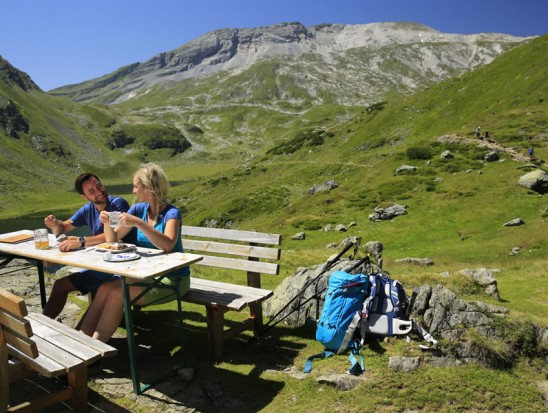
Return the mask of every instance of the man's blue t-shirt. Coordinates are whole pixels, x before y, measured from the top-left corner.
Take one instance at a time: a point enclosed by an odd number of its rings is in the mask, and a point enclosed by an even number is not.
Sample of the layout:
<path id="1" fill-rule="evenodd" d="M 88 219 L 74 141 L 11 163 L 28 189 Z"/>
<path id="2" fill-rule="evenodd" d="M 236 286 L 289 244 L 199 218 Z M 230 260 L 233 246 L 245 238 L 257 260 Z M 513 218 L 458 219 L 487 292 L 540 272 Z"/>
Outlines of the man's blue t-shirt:
<path id="1" fill-rule="evenodd" d="M 160 232 L 164 233 L 167 222 L 172 219 L 177 219 L 182 223 L 182 214 L 175 206 L 168 204 L 161 212 L 158 217 L 158 220 L 154 228 Z M 150 205 L 146 201 L 132 206 L 127 213 L 138 217 L 146 222 L 147 219 L 147 212 Z M 151 243 L 147 237 L 141 230 L 137 229 L 137 236 L 136 245 L 141 247 L 157 249 L 155 245 Z M 182 239 L 180 227 L 177 231 L 178 236 L 175 244 L 171 252 L 183 252 Z M 186 267 L 173 272 L 179 275 L 188 276 L 190 273 L 190 267 Z"/>
<path id="2" fill-rule="evenodd" d="M 99 216 L 100 213 L 93 203 L 89 202 L 78 210 L 70 219 L 70 220 L 75 227 L 89 226 L 93 235 L 102 234 L 104 230 L 103 225 L 100 221 Z M 126 212 L 130 209 L 130 207 L 127 201 L 121 197 L 109 195 L 107 199 L 105 210 L 109 212 L 115 211 Z M 125 242 L 131 243 L 135 243 L 135 231 L 131 231 L 124 239 Z"/>

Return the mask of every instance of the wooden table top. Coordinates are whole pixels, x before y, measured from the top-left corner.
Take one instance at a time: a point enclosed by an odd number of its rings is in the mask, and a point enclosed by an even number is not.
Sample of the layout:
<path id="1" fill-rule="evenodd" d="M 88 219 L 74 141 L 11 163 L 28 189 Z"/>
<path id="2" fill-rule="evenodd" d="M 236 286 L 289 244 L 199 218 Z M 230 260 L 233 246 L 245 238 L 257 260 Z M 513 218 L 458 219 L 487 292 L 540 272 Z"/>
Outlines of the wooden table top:
<path id="1" fill-rule="evenodd" d="M 57 242 L 54 234 L 49 234 L 50 247 L 46 250 L 40 250 L 35 248 L 33 239 L 16 243 L 1 242 L 3 239 L 24 234 L 32 236 L 33 230 L 21 230 L 4 234 L 0 234 L 0 254 L 4 253 L 21 257 L 35 259 L 65 265 L 115 274 L 135 279 L 145 279 L 161 275 L 178 268 L 184 267 L 201 260 L 203 256 L 195 254 L 174 252 L 170 253 L 165 253 L 160 250 L 139 247 L 136 252 L 141 258 L 132 261 L 112 262 L 104 260 L 104 253 L 96 251 L 94 247 L 62 253 L 57 247 Z"/>

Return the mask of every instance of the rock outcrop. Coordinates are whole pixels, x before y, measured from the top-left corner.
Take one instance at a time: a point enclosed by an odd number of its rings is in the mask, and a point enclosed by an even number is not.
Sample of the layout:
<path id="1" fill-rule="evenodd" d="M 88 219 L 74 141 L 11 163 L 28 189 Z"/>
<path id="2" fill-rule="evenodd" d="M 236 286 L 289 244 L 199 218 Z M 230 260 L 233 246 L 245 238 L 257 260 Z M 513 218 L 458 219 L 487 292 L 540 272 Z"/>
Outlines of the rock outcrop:
<path id="1" fill-rule="evenodd" d="M 538 169 L 524 175 L 520 178 L 518 183 L 522 186 L 532 190 L 541 194 L 548 193 L 548 175 L 544 170 Z"/>

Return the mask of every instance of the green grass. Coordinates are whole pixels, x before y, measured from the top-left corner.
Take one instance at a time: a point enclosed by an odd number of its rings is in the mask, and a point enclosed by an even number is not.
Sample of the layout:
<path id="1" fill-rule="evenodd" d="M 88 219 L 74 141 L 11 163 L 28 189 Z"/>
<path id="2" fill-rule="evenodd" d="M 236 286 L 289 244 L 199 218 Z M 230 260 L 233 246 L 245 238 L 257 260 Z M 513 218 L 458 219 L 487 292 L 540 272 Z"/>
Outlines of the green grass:
<path id="1" fill-rule="evenodd" d="M 362 236 L 363 243 L 374 240 L 384 243 L 384 267 L 408 289 L 426 284 L 444 284 L 465 299 L 508 307 L 511 321 L 529 321 L 548 328 L 548 239 L 546 235 L 546 198 L 518 185 L 521 164 L 502 154 L 500 162 L 483 163 L 484 150 L 469 144 L 441 144 L 437 138 L 450 134 L 469 137 L 478 124 L 500 144 L 524 150 L 533 142 L 539 159 L 547 159 L 548 82 L 546 78 L 548 35 L 509 52 L 486 67 L 430 87 L 416 95 L 389 100 L 372 111 L 357 108 L 317 107 L 301 117 L 268 108 L 245 110 L 245 105 L 214 106 L 181 116 L 167 111 L 162 115 L 145 111 L 149 104 L 188 99 L 182 93 L 171 96 L 167 90 L 115 108 L 129 118 L 145 123 L 155 116 L 166 124 L 199 124 L 207 133 L 195 135 L 203 147 L 195 158 L 182 154 L 169 158 L 159 153 L 140 153 L 122 156 L 114 166 L 85 164 L 100 174 L 108 187 L 119 188 L 131 199 L 130 174 L 144 159 L 161 161 L 173 183 L 172 201 L 183 210 L 185 225 L 199 225 L 210 218 L 236 228 L 283 234 L 281 273 L 278 277 L 263 277 L 263 287 L 274 289 L 282 278 L 294 274 L 299 267 L 321 264 L 337 251 L 325 247 L 352 235 Z M 393 411 L 497 411 L 538 412 L 544 408 L 534 382 L 547 379 L 545 362 L 536 358 L 515 360 L 511 368 L 493 369 L 467 364 L 449 368 L 433 368 L 424 363 L 414 373 L 397 373 L 388 368 L 388 355 L 420 356 L 416 341 L 391 340 L 365 352 L 367 369 L 364 383 L 350 392 L 341 392 L 313 381 L 319 374 L 345 373 L 348 363 L 346 355 L 315 363 L 313 374 L 302 381 L 282 372 L 267 372 L 291 367 L 300 372 L 307 357 L 321 350 L 311 327 L 295 329 L 280 325 L 255 347 L 248 346 L 246 334 L 227 344 L 226 361 L 216 366 L 207 362 L 205 323 L 202 309 L 188 306 L 185 351 L 176 353 L 183 363 L 197 367 L 198 380 L 211 380 L 224 386 L 242 402 L 233 411 Z M 13 161 L 0 175 L 11 201 L 0 200 L 0 218 L 24 213 L 38 215 L 54 208 L 68 212 L 81 203 L 71 190 L 75 174 L 60 168 L 56 175 L 67 175 L 38 190 L 20 175 L 7 180 L 9 169 L 23 170 L 25 163 Z M 501 269 L 496 275 L 502 303 L 471 287 L 457 271 L 466 268 Z M 303 144 L 301 148 L 278 155 L 265 151 L 298 142 L 304 132 L 321 126 L 330 134 L 317 145 Z M 392 202 L 408 205 L 408 214 L 389 221 L 369 222 L 374 207 Z M 177 87 L 202 99 L 214 84 L 184 82 Z M 143 332 L 140 337 L 172 350 L 180 345 L 179 336 L 159 335 L 147 338 Z M 435 262 L 430 268 L 394 262 L 403 257 L 429 257 Z M 152 308 L 140 317 L 142 322 L 153 327 L 166 314 Z M 100 125 L 109 125 L 110 117 L 99 108 L 82 109 Z M 334 179 L 340 186 L 327 193 L 309 194 L 310 187 Z M 28 176 L 41 183 L 40 171 L 48 169 L 41 158 L 31 157 L 28 162 L 38 165 Z M 344 224 L 357 223 L 345 233 L 321 230 L 326 224 Z M 394 175 L 401 164 L 417 165 L 416 174 Z M 238 281 L 233 274 L 208 272 L 210 278 Z M 519 216 L 526 222 L 522 227 L 503 227 L 504 223 Z M 442 160 L 439 156 L 446 148 L 456 154 L 454 159 Z M 306 241 L 291 240 L 292 234 L 305 231 Z M 247 124 L 263 131 L 254 136 L 244 130 Z M 423 152 L 415 148 L 429 148 L 432 159 L 424 159 Z M 218 145 L 233 136 L 238 145 Z M 522 250 L 516 257 L 508 255 L 515 246 Z M 228 314 L 228 325 L 242 314 Z M 245 73 L 250 83 L 257 80 L 252 73 Z M 11 140 L 7 149 L 18 150 Z M 259 69 L 268 74 L 267 63 Z M 269 83 L 262 92 L 267 97 Z M 252 387 L 254 392 L 240 391 Z"/>

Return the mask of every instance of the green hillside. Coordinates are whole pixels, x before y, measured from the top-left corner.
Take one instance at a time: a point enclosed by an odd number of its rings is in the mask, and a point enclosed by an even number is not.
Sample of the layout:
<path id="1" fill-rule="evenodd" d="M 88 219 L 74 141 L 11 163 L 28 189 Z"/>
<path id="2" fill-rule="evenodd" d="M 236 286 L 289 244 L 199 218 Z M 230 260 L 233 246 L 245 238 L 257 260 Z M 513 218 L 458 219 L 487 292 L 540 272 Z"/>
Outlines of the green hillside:
<path id="1" fill-rule="evenodd" d="M 78 167 L 98 171 L 108 185 L 129 184 L 136 163 L 146 160 L 162 162 L 173 182 L 172 201 L 183 211 L 185 224 L 202 225 L 215 221 L 218 226 L 278 233 L 283 234 L 282 277 L 264 277 L 264 288 L 275 288 L 283 276 L 293 275 L 298 267 L 320 264 L 339 250 L 326 247 L 354 235 L 384 243 L 384 267 L 410 291 L 421 284 L 445 284 L 465 300 L 481 301 L 510 308 L 510 319 L 548 327 L 548 242 L 547 231 L 548 204 L 546 196 L 517 185 L 520 177 L 531 170 L 525 151 L 533 144 L 537 167 L 545 170 L 548 157 L 548 35 L 509 51 L 485 67 L 429 87 L 409 97 L 391 97 L 365 108 L 316 107 L 297 117 L 270 110 L 246 112 L 245 106 L 233 107 L 212 106 L 210 114 L 199 113 L 209 119 L 217 138 L 226 130 L 244 130 L 243 125 L 255 120 L 265 127 L 264 136 L 234 135 L 242 147 L 241 153 L 230 143 L 228 152 L 210 150 L 220 143 L 202 136 L 192 114 L 182 119 L 167 110 L 160 118 L 147 109 L 162 94 L 119 107 L 83 106 L 37 92 L 16 92 L 1 85 L 0 93 L 11 96 L 35 121 L 32 135 L 49 135 L 52 129 L 67 131 L 59 144 L 85 159 L 88 142 L 94 142 L 93 150 L 106 145 L 113 133 L 138 138 L 142 149 L 131 152 L 121 147 L 104 151 L 104 164 L 93 161 Z M 374 411 L 372 406 L 385 406 L 383 411 L 509 411 L 538 412 L 544 407 L 534 382 L 546 380 L 546 361 L 534 358 L 514 361 L 507 371 L 472 365 L 444 369 L 427 368 L 408 374 L 392 372 L 386 366 L 388 355 L 416 354 L 416 343 L 406 344 L 401 341 L 381 343 L 386 352 L 380 358 L 369 348 L 366 353 L 372 381 L 370 393 L 321 391 L 313 381 L 288 378 L 278 372 L 274 378 L 285 386 L 264 411 L 279 411 L 300 400 L 294 411 L 329 410 L 336 401 L 339 411 L 357 411 L 354 406 L 363 405 L 365 411 Z M 24 205 L 16 212 L 13 202 L 2 199 L 0 216 L 11 216 L 22 211 L 38 215 L 50 209 L 55 195 L 67 210 L 80 202 L 68 192 L 77 168 L 60 161 L 58 179 L 53 173 L 58 165 L 37 154 L 31 158 L 19 148 L 33 143 L 0 136 L 6 166 L 0 173 L 8 195 Z M 186 127 L 184 136 L 203 139 L 201 152 L 193 157 L 185 153 L 172 154 L 174 148 L 145 149 L 152 118 L 157 118 L 166 135 L 174 122 Z M 457 272 L 464 268 L 500 269 L 496 276 L 502 303 L 472 288 Z M 320 350 L 311 330 L 282 329 L 275 332 L 277 338 L 284 333 L 296 346 L 291 363 L 300 368 L 308 356 Z M 406 205 L 408 213 L 388 221 L 372 222 L 368 219 L 374 208 L 395 203 Z M 344 371 L 346 357 L 317 367 L 318 374 Z M 395 261 L 405 257 L 429 257 L 435 264 L 425 268 Z M 491 133 L 490 147 L 472 135 L 476 126 Z M 216 125 L 215 111 L 234 114 L 232 124 Z M 311 195 L 310 189 L 333 180 L 338 187 Z M 326 225 L 357 223 L 345 232 L 325 231 Z M 246 366 L 226 362 L 218 368 L 245 374 Z M 506 228 L 503 224 L 520 216 L 526 225 Z M 500 160 L 488 162 L 483 157 L 496 147 Z M 395 174 L 401 165 L 416 166 L 416 172 Z M 297 231 L 306 233 L 305 241 L 291 240 Z M 439 155 L 447 149 L 455 156 L 446 160 Z M 31 211 L 23 201 L 36 198 Z M 33 165 L 29 177 L 24 174 L 29 163 Z M 42 178 L 54 177 L 55 187 Z M 40 190 L 38 184 L 47 186 L 47 196 Z M 514 247 L 521 249 L 518 255 L 509 255 Z M 7 177 L 12 170 L 18 178 Z"/>
<path id="2" fill-rule="evenodd" d="M 415 95 L 365 108 L 351 120 L 337 124 L 330 122 L 292 132 L 287 141 L 274 147 L 258 161 L 248 163 L 204 181 L 190 182 L 175 188 L 174 197 L 184 210 L 187 224 L 203 224 L 212 220 L 219 224 L 238 228 L 267 230 L 283 234 L 282 276 L 293 275 L 298 267 L 322 263 L 339 250 L 326 248 L 329 243 L 339 243 L 348 236 L 362 236 L 363 243 L 376 239 L 384 244 L 384 268 L 405 284 L 407 290 L 426 284 L 445 284 L 464 299 L 508 307 L 513 320 L 528 321 L 548 327 L 548 302 L 542 298 L 548 295 L 547 197 L 518 185 L 518 178 L 531 169 L 517 169 L 528 162 L 525 156 L 527 148 L 534 144 L 538 160 L 548 158 L 547 118 L 548 35 L 521 48 L 511 51 L 482 69 L 441 83 Z M 416 356 L 416 343 L 390 342 L 381 344 L 384 353 L 380 358 L 373 348 L 365 351 L 368 378 L 366 395 L 357 391 L 344 394 L 329 389 L 320 394 L 310 380 L 301 381 L 277 375 L 288 386 L 263 410 L 275 412 L 290 405 L 297 411 L 331 411 L 316 406 L 332 406 L 335 399 L 342 411 L 352 411 L 352 406 L 360 405 L 364 411 L 405 411 L 411 407 L 419 411 L 509 411 L 536 412 L 543 407 L 535 382 L 546 380 L 546 367 L 542 360 L 516 361 L 512 370 L 499 370 L 470 365 L 453 369 L 426 368 L 412 375 L 392 372 L 386 367 L 388 355 Z M 502 270 L 496 275 L 502 303 L 472 289 L 457 272 L 464 268 L 490 268 Z M 304 332 L 284 329 L 272 335 L 305 346 L 291 363 L 298 368 L 303 366 L 307 357 L 321 351 L 311 328 Z M 369 222 L 368 217 L 376 206 L 388 205 L 393 202 L 408 205 L 408 214 L 389 221 Z M 484 156 L 492 149 L 481 146 L 482 142 L 472 137 L 477 125 L 488 131 L 500 151 L 498 162 L 484 162 Z M 345 356 L 335 361 L 315 365 L 316 375 L 345 372 Z M 435 262 L 430 268 L 394 262 L 403 257 L 428 257 Z M 339 186 L 331 191 L 309 195 L 309 188 L 334 180 Z M 346 232 L 324 231 L 325 225 L 357 223 Z M 396 168 L 404 164 L 418 166 L 416 173 L 395 175 Z M 521 217 L 527 223 L 519 227 L 503 227 L 504 222 Z M 291 240 L 291 235 L 303 231 L 307 234 L 304 241 Z M 264 277 L 263 286 L 275 288 L 278 281 Z M 450 149 L 455 158 L 443 160 L 439 154 Z M 240 371 L 238 367 L 223 362 L 223 368 Z M 509 254 L 515 246 L 521 250 L 515 257 Z M 439 139 L 451 135 L 454 141 Z"/>
<path id="3" fill-rule="evenodd" d="M 519 169 L 529 146 L 534 144 L 539 160 L 547 157 L 547 108 L 544 98 L 547 94 L 546 52 L 548 40 L 545 36 L 522 48 L 509 52 L 489 66 L 456 79 L 449 80 L 410 97 L 365 108 L 353 119 L 336 125 L 331 122 L 294 132 L 285 143 L 274 147 L 259 160 L 248 162 L 210 178 L 184 182 L 174 188 L 173 198 L 183 211 L 187 224 L 204 225 L 212 221 L 218 225 L 235 228 L 268 230 L 284 235 L 282 275 L 292 275 L 298 267 L 318 264 L 338 250 L 325 248 L 351 235 L 361 236 L 364 242 L 377 239 L 385 245 L 385 267 L 410 287 L 430 283 L 443 283 L 467 297 L 471 294 L 456 273 L 463 268 L 496 268 L 502 271 L 498 282 L 502 297 L 514 317 L 529 319 L 544 326 L 548 325 L 548 304 L 537 297 L 548 292 L 546 219 L 548 205 L 545 197 L 518 185 L 518 179 L 529 170 Z M 375 207 L 392 203 L 408 205 L 408 214 L 389 221 L 371 222 L 367 219 Z M 484 141 L 470 139 L 477 124 L 489 131 L 500 152 L 498 162 L 485 162 L 484 157 L 491 149 L 480 146 Z M 436 263 L 431 267 L 418 267 L 394 262 L 404 257 L 428 257 Z M 309 188 L 334 180 L 340 185 L 331 191 L 310 195 Z M 357 223 L 346 232 L 324 231 L 326 225 L 348 224 Z M 396 168 L 405 164 L 417 166 L 417 173 L 396 175 Z M 515 217 L 521 217 L 527 225 L 511 228 L 502 225 Z M 293 241 L 292 234 L 306 232 L 306 241 Z M 442 159 L 439 154 L 448 149 L 455 155 L 454 159 Z M 458 137 L 454 142 L 442 142 L 439 138 L 447 135 Z M 279 280 L 269 279 L 266 287 L 275 288 Z M 517 256 L 509 256 L 515 246 L 522 252 Z M 474 294 L 469 299 L 491 300 Z M 507 150 L 514 150 L 518 157 L 514 159 Z M 173 169 L 173 174 L 179 177 L 182 170 Z M 452 274 L 447 278 L 440 278 L 441 273 Z"/>

